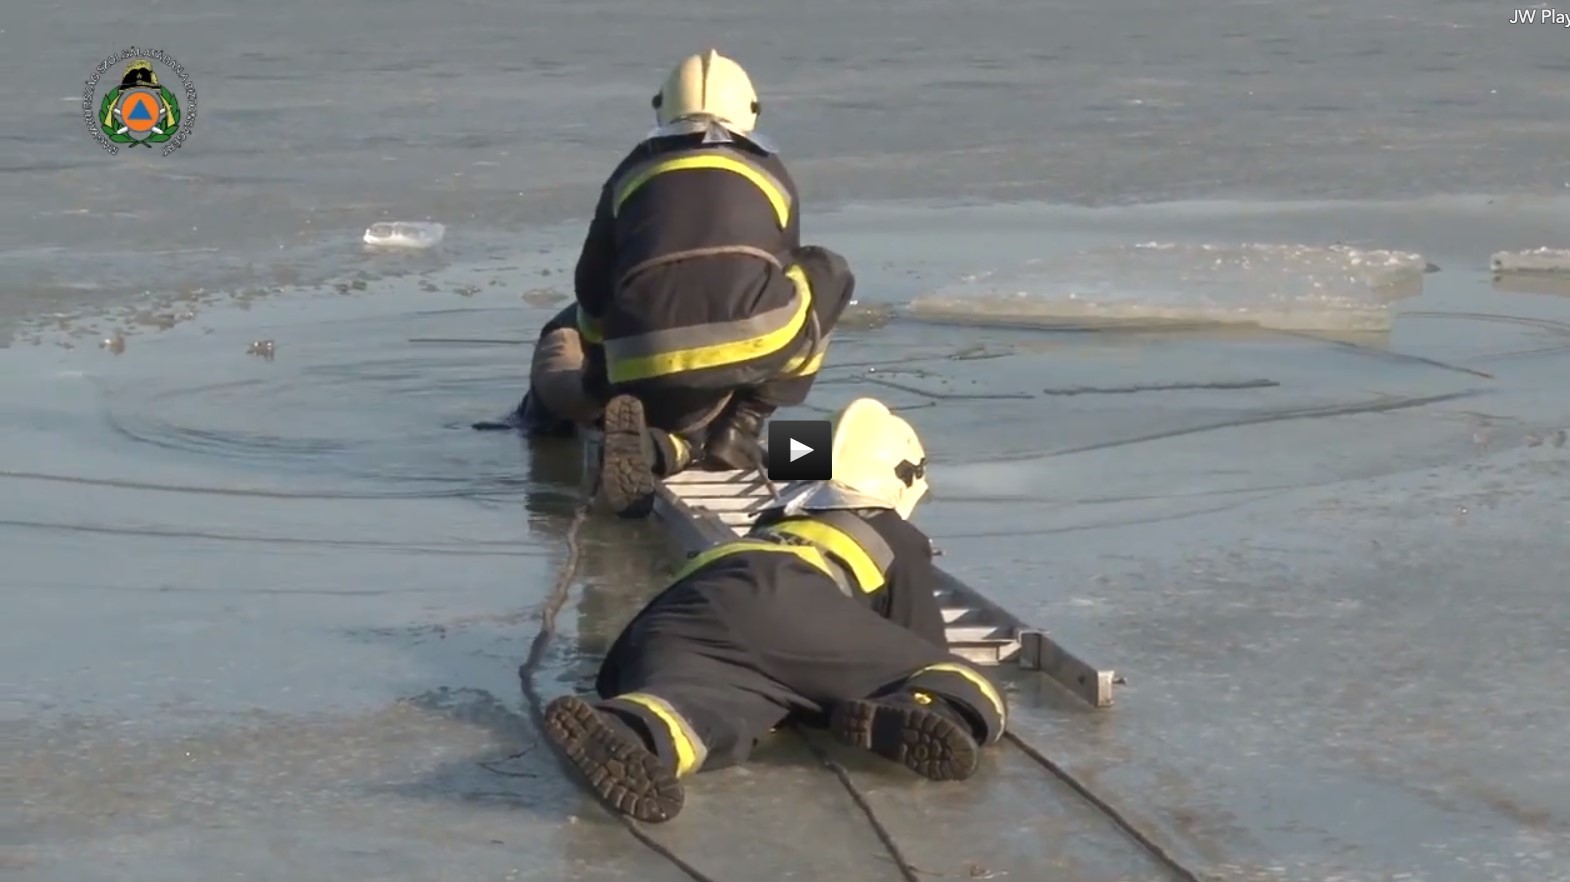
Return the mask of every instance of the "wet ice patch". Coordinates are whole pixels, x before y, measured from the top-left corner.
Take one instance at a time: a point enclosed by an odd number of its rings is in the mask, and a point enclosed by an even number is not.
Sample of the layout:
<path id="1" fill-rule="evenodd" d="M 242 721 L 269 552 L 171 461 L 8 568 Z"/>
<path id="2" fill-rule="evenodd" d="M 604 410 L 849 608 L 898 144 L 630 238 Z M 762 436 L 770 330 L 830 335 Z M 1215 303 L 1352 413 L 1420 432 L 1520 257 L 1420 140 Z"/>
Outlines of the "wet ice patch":
<path id="1" fill-rule="evenodd" d="M 1503 251 L 1495 253 L 1490 260 L 1494 273 L 1549 273 L 1570 275 L 1570 248 L 1557 248 L 1541 247 L 1535 249 L 1520 251 Z"/>
<path id="2" fill-rule="evenodd" d="M 367 245 L 382 248 L 425 249 L 435 247 L 443 240 L 445 233 L 444 224 L 428 222 L 380 222 L 371 225 L 364 233 L 363 240 Z"/>
<path id="3" fill-rule="evenodd" d="M 1420 254 L 1339 246 L 1256 244 L 1235 245 L 1146 243 L 1086 250 L 1063 256 L 1033 260 L 1016 269 L 982 273 L 912 302 L 911 312 L 922 317 L 1032 325 L 1099 325 L 1167 323 L 1246 324 L 1288 330 L 1388 331 L 1394 301 L 1420 294 L 1427 263 Z"/>
<path id="4" fill-rule="evenodd" d="M 878 303 L 863 303 L 852 301 L 842 314 L 836 327 L 848 330 L 875 330 L 885 326 L 894 318 L 895 310 L 891 305 Z"/>
<path id="5" fill-rule="evenodd" d="M 1508 293 L 1520 293 L 1537 295 L 1570 296 L 1570 271 L 1562 272 L 1532 271 L 1500 272 L 1496 271 L 1493 278 L 1493 290 Z"/>

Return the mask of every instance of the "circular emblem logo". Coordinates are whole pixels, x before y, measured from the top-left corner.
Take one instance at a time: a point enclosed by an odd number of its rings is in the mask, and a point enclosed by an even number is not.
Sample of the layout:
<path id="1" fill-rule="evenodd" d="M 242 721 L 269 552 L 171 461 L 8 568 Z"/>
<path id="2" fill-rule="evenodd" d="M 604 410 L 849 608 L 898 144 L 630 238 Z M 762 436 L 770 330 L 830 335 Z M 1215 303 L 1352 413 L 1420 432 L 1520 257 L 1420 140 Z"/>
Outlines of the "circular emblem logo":
<path id="1" fill-rule="evenodd" d="M 83 116 L 90 133 L 110 154 L 118 154 L 120 147 L 159 147 L 165 156 L 184 145 L 196 117 L 196 91 L 184 67 L 162 50 L 144 50 L 133 47 L 110 56 L 100 63 L 86 83 L 83 95 Z"/>

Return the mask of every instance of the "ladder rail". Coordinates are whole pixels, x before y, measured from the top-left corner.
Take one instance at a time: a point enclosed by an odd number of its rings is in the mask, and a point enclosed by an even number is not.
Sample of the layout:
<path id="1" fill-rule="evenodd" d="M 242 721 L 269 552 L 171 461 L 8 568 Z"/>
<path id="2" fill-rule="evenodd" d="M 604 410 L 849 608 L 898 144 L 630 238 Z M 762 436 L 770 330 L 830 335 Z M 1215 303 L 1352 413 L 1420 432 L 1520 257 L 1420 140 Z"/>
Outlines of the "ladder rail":
<path id="1" fill-rule="evenodd" d="M 1017 617 L 942 568 L 935 568 L 952 651 L 974 663 L 992 666 L 1013 663 L 1021 669 L 1040 672 L 1094 708 L 1112 707 L 1114 683 L 1120 682 L 1113 670 L 1097 668 L 1060 644 L 1046 632 L 1023 624 Z M 744 534 L 759 512 L 772 500 L 767 477 L 756 471 L 717 472 L 690 470 L 658 483 L 653 513 L 664 525 L 674 545 L 689 556 Z M 599 461 L 598 437 L 584 433 L 584 478 L 588 489 L 596 486 Z"/>

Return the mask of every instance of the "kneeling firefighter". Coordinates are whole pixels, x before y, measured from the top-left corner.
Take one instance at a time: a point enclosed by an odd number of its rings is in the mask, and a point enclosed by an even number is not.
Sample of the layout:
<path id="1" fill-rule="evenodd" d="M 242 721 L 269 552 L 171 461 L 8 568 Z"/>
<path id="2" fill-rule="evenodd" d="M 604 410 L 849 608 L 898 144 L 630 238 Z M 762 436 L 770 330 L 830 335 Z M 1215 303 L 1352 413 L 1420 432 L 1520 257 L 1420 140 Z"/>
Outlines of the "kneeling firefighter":
<path id="1" fill-rule="evenodd" d="M 704 461 L 718 468 L 751 468 L 760 464 L 762 423 L 778 408 L 804 403 L 823 359 L 829 334 L 853 296 L 854 276 L 843 257 L 827 249 L 800 244 L 799 199 L 791 175 L 767 141 L 755 132 L 761 104 L 745 69 L 712 49 L 681 61 L 653 100 L 657 127 L 623 159 L 605 183 L 576 267 L 574 307 L 548 324 L 536 353 L 523 422 L 553 434 L 587 414 L 600 415 L 605 433 L 601 488 L 605 503 L 622 514 L 644 514 L 657 479 Z"/>
<path id="2" fill-rule="evenodd" d="M 938 600 L 931 542 L 906 519 L 927 489 L 924 448 L 910 425 L 873 399 L 859 399 L 839 414 L 833 442 L 834 480 L 797 485 L 761 517 L 747 536 L 698 554 L 622 631 L 599 669 L 596 699 L 566 695 L 546 708 L 546 735 L 610 808 L 646 822 L 666 821 L 678 814 L 684 802 L 683 777 L 744 762 L 760 738 L 788 719 L 825 727 L 841 740 L 907 766 L 930 780 L 964 780 L 978 768 L 980 746 L 995 743 L 1004 733 L 1007 709 L 1000 691 L 981 670 L 949 650 Z"/>

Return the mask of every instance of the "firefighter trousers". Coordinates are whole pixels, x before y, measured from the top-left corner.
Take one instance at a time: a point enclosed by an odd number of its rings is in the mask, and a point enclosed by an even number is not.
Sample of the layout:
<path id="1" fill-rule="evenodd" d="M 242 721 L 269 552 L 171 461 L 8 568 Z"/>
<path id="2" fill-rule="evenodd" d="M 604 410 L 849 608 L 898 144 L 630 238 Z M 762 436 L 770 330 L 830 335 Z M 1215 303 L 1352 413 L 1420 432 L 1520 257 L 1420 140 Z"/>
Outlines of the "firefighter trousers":
<path id="1" fill-rule="evenodd" d="M 674 585 L 638 615 L 613 645 L 597 676 L 598 709 L 642 725 L 658 754 L 682 775 L 745 762 L 758 740 L 789 717 L 819 724 L 837 703 L 917 690 L 942 699 L 973 723 L 979 744 L 996 743 L 1006 727 L 1006 706 L 1001 692 L 979 668 L 843 594 L 828 577 L 803 575 L 786 585 L 748 585 L 732 580 L 706 584 L 701 578 Z"/>
<path id="2" fill-rule="evenodd" d="M 679 374 L 610 388 L 604 395 L 631 394 L 642 401 L 649 426 L 700 440 L 705 428 L 722 413 L 734 395 L 741 394 L 769 410 L 802 404 L 808 396 L 827 350 L 828 338 L 854 296 L 855 278 L 845 259 L 836 252 L 816 245 L 798 249 L 793 262 L 802 269 L 812 293 L 811 320 L 801 336 L 779 352 L 748 362 L 712 371 L 703 388 L 688 387 Z M 587 360 L 604 357 L 598 346 L 585 342 L 577 329 L 575 304 L 564 309 L 543 328 L 532 357 L 530 387 L 547 414 L 560 420 L 587 424 L 598 417 L 605 401 L 584 386 Z M 736 384 L 727 389 L 722 375 L 716 387 L 714 377 L 729 371 L 735 375 Z M 768 379 L 754 381 L 760 375 Z"/>
<path id="3" fill-rule="evenodd" d="M 650 425 L 681 432 L 708 425 L 734 397 L 746 399 L 770 412 L 780 407 L 801 405 L 807 399 L 827 350 L 828 338 L 854 296 L 855 278 L 844 256 L 821 246 L 806 246 L 795 251 L 792 263 L 800 268 L 811 292 L 810 319 L 797 339 L 775 352 L 735 364 L 705 370 L 702 383 L 692 383 L 680 373 L 647 380 L 616 385 L 609 390 L 613 394 L 631 394 L 644 402 Z"/>

